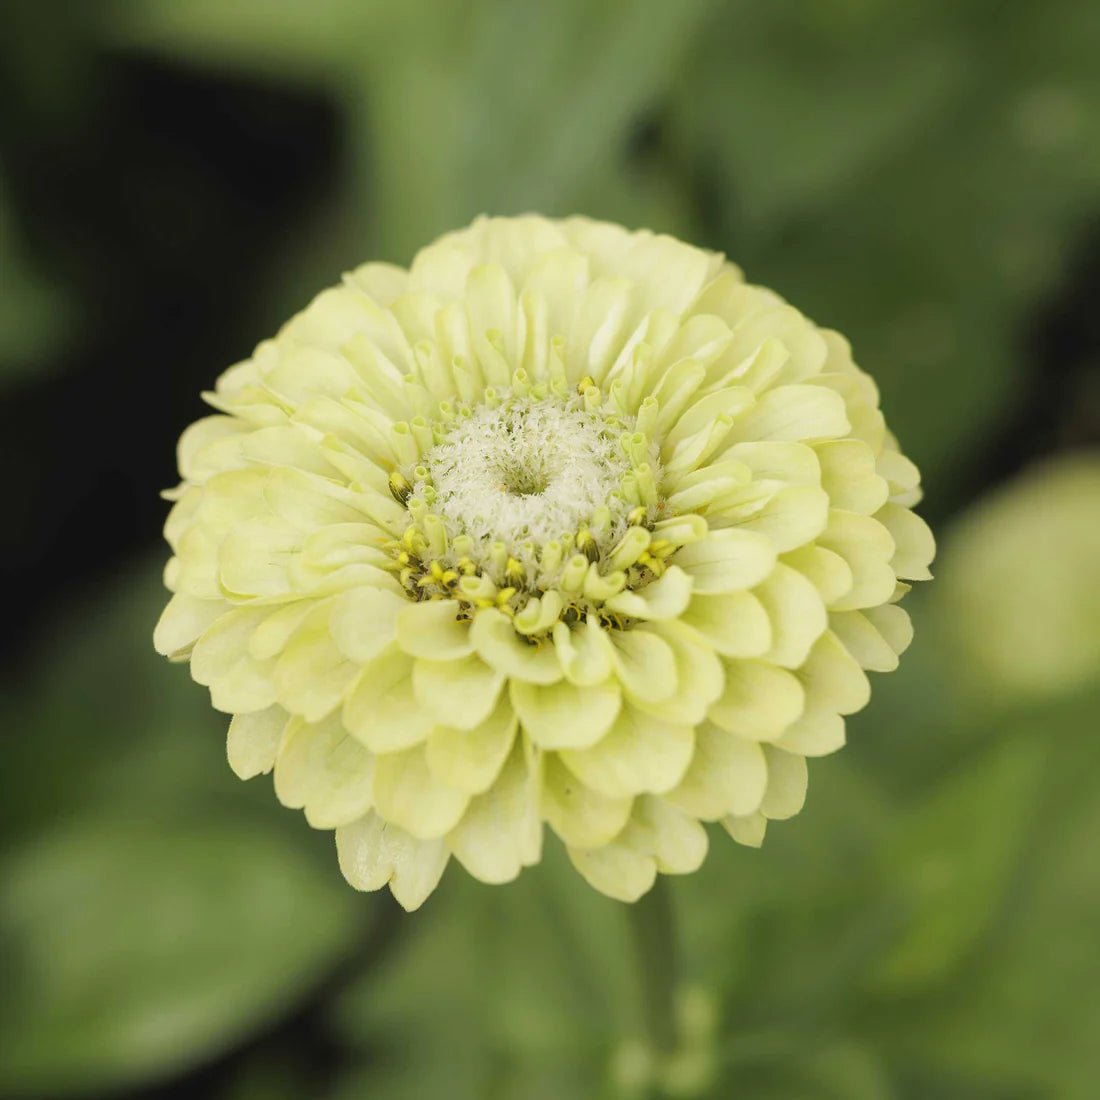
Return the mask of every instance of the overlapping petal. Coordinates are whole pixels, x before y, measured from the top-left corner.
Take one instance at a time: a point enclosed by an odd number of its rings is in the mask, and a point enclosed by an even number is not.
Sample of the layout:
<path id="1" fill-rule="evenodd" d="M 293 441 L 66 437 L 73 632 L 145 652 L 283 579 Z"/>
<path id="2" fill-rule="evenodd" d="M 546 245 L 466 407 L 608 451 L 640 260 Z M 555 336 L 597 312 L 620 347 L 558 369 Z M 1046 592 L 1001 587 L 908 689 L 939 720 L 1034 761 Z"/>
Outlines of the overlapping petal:
<path id="1" fill-rule="evenodd" d="M 892 671 L 913 637 L 909 617 L 896 603 L 911 581 L 927 579 L 935 542 L 912 508 L 920 499 L 919 473 L 885 427 L 874 382 L 854 364 L 849 346 L 716 255 L 662 236 L 578 218 L 483 218 L 421 250 L 409 268 L 364 263 L 223 376 L 207 399 L 217 411 L 184 431 L 165 535 L 174 553 L 164 574 L 172 595 L 155 631 L 156 650 L 189 666 L 229 715 L 228 762 L 242 779 L 272 771 L 278 798 L 336 836 L 341 870 L 357 889 L 388 888 L 410 910 L 430 896 L 451 857 L 484 882 L 506 882 L 539 860 L 547 824 L 589 884 L 618 899 L 635 900 L 660 873 L 690 873 L 707 854 L 706 822 L 718 822 L 739 844 L 759 846 L 768 822 L 796 815 L 807 796 L 807 760 L 843 746 L 846 717 L 869 701 L 868 671 Z"/>

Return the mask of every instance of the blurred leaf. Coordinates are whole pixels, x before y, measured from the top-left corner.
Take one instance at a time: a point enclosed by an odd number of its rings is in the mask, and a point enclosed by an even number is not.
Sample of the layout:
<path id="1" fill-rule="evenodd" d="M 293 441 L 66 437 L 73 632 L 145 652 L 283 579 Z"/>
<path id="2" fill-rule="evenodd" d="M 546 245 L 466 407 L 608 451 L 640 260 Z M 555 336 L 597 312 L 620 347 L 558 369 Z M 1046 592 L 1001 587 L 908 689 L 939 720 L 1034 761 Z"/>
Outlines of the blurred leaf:
<path id="1" fill-rule="evenodd" d="M 898 1095 L 891 1083 L 889 1074 L 880 1054 L 865 1045 L 853 1042 L 837 1042 L 826 1047 L 810 1061 L 810 1074 L 805 1084 L 810 1088 L 821 1088 L 823 1097 L 834 1097 L 838 1100 L 891 1100 Z"/>
<path id="2" fill-rule="evenodd" d="M 418 247 L 483 212 L 504 213 L 535 209 L 549 214 L 573 212 L 574 203 L 591 193 L 591 183 L 619 172 L 629 127 L 668 90 L 712 0 L 689 0 L 673 5 L 651 0 L 624 7 L 613 0 L 570 0 L 554 6 L 465 1 L 446 5 L 414 0 L 398 7 L 333 0 L 317 5 L 288 0 L 258 8 L 199 0 L 170 0 L 153 6 L 124 0 L 107 8 L 102 31 L 110 39 L 153 51 L 321 79 L 344 98 L 352 140 L 352 184 L 344 195 L 358 228 L 359 254 L 345 261 L 349 265 L 368 256 L 372 236 L 374 256 L 406 263 Z M 607 209 L 607 216 L 626 216 L 626 210 Z M 373 196 L 369 211 L 362 203 L 365 192 Z"/>
<path id="3" fill-rule="evenodd" d="M 592 183 L 612 176 L 623 159 L 628 128 L 663 95 L 690 49 L 711 0 L 688 0 L 674 5 L 652 0 L 625 6 L 610 0 L 568 0 L 558 5 L 466 4 L 463 19 L 445 26 L 434 5 L 408 4 L 402 24 L 392 23 L 374 69 L 364 70 L 367 140 L 361 143 L 379 202 L 388 215 L 380 227 L 382 255 L 403 262 L 436 234 L 467 222 L 480 212 L 513 213 L 534 209 L 547 214 L 568 214 Z"/>
<path id="4" fill-rule="evenodd" d="M 711 1094 L 715 1099 L 742 1095 L 761 1100 L 894 1100 L 900 1095 L 892 1082 L 892 1075 L 881 1053 L 865 1041 L 845 1036 L 834 1029 L 815 1032 L 759 1033 L 750 1032 L 729 1041 L 725 1046 L 723 1074 Z"/>
<path id="5" fill-rule="evenodd" d="M 224 737 L 228 719 L 210 709 L 208 693 L 190 680 L 186 668 L 170 665 L 152 650 L 152 628 L 166 600 L 158 562 L 128 563 L 90 595 L 76 597 L 40 624 L 39 646 L 22 654 L 29 671 L 0 698 L 0 719 L 7 728 L 26 731 L 7 745 L 9 767 L 0 770 L 0 817 L 9 835 L 36 832 L 64 816 L 109 802 L 124 805 L 133 812 L 173 807 L 181 812 L 273 803 L 269 789 L 261 795 L 262 781 L 243 787 L 225 765 Z M 286 815 L 272 812 L 271 817 L 281 822 Z M 62 673 L 64 690 L 56 690 Z"/>
<path id="6" fill-rule="evenodd" d="M 1095 566 L 1100 559 L 1100 451 L 1057 457 L 1035 467 L 978 503 L 953 529 L 943 546 L 934 596 L 937 612 L 945 624 L 944 641 L 950 646 L 957 685 L 976 707 L 1003 706 L 1059 695 L 1100 678 L 1100 577 Z"/>
<path id="7" fill-rule="evenodd" d="M 940 583 L 938 579 L 926 589 L 922 586 L 907 596 L 904 604 L 915 627 L 915 638 L 895 673 L 872 675 L 872 698 L 869 707 L 846 719 L 849 745 L 857 749 L 862 764 L 873 773 L 873 780 L 883 797 L 897 801 L 910 799 L 915 791 L 931 789 L 931 785 L 973 753 L 975 744 L 990 733 L 984 714 L 970 714 L 959 698 L 958 670 L 943 635 L 954 628 L 955 608 L 937 598 Z"/>
<path id="8" fill-rule="evenodd" d="M 61 288 L 43 275 L 27 257 L 16 236 L 16 220 L 8 204 L 3 178 L 0 173 L 0 285 L 4 286 L 0 299 L 0 384 L 8 384 L 15 378 L 39 369 L 63 348 L 72 335 L 73 319 L 72 303 Z"/>
<path id="9" fill-rule="evenodd" d="M 261 5 L 210 0 L 162 0 L 154 5 L 138 0 L 109 0 L 99 13 L 105 33 L 116 42 L 199 59 L 241 69 L 251 69 L 284 79 L 289 76 L 322 82 L 341 73 L 340 60 L 346 65 L 371 38 L 372 23 L 384 5 L 364 0 L 267 0 Z"/>
<path id="10" fill-rule="evenodd" d="M 949 1074 L 962 1081 L 986 1081 L 1008 1096 L 1050 1096 L 1065 1100 L 1087 1100 L 1094 1096 L 1100 1068 L 1100 955 L 1096 950 L 1096 930 L 1100 923 L 1100 866 L 1096 859 L 1096 841 L 1100 833 L 1100 807 L 1095 796 L 1095 780 L 1100 768 L 1100 745 L 1095 736 L 1095 713 L 1100 700 L 1096 692 L 1062 708 L 1052 724 L 1039 715 L 1019 719 L 1029 736 L 1043 738 L 1052 744 L 1050 775 L 1034 808 L 1036 823 L 1023 876 L 1004 907 L 1001 930 L 986 940 L 983 952 L 949 989 L 899 1024 L 889 1039 L 909 1062 Z M 1002 820 L 1020 811 L 1018 804 L 1003 806 Z"/>
<path id="11" fill-rule="evenodd" d="M 1043 746 L 1032 738 L 997 743 L 977 760 L 950 773 L 934 792 L 922 798 L 913 811 L 900 819 L 882 847 L 880 870 L 883 892 L 897 897 L 901 910 L 902 932 L 878 968 L 874 983 L 880 988 L 910 992 L 946 977 L 959 960 L 987 934 L 1000 912 L 1032 822 L 1044 760 Z"/>
<path id="12" fill-rule="evenodd" d="M 695 64 L 684 76 L 677 100 L 678 116 L 688 128 L 683 137 L 715 158 L 734 185 L 750 234 L 766 234 L 805 209 L 817 209 L 849 191 L 870 168 L 896 151 L 902 135 L 919 129 L 940 114 L 965 78 L 969 62 L 957 35 L 944 33 L 943 18 L 933 5 L 909 8 L 872 3 L 854 7 L 826 0 L 819 5 L 731 3 L 722 8 Z M 888 48 L 904 39 L 905 49 Z"/>
<path id="13" fill-rule="evenodd" d="M 1022 335 L 1039 301 L 1063 275 L 1080 211 L 1092 207 L 1100 175 L 1100 88 L 1093 47 L 1100 30 L 1096 6 L 1058 0 L 1040 10 L 1028 4 L 901 5 L 832 1 L 818 5 L 737 3 L 723 8 L 704 37 L 707 46 L 676 89 L 674 110 L 681 157 L 703 180 L 734 257 L 754 280 L 773 286 L 821 323 L 839 328 L 853 340 L 857 359 L 878 378 L 891 425 L 924 471 L 934 494 L 955 492 L 957 465 L 973 459 L 1010 407 L 1021 368 Z"/>
<path id="14" fill-rule="evenodd" d="M 265 780 L 244 788 L 224 763 L 224 717 L 210 713 L 207 693 L 151 651 L 151 627 L 165 596 L 155 571 L 138 568 L 87 604 L 76 602 L 51 632 L 53 643 L 17 693 L 6 692 L 4 726 L 17 731 L 0 782 L 8 828 L 0 878 L 0 947 L 12 962 L 0 995 L 0 1094 L 88 1093 L 184 1068 L 226 1049 L 293 1003 L 360 937 L 374 908 L 345 886 L 337 871 L 330 838 L 312 833 L 298 817 L 279 808 Z"/>
<path id="15" fill-rule="evenodd" d="M 304 1097 L 317 1097 L 317 1066 L 310 1064 L 308 1047 L 304 1057 L 301 1048 L 280 1036 L 273 1042 L 264 1042 L 258 1045 L 231 1074 L 225 1088 L 217 1092 L 217 1100 L 300 1100 Z"/>
<path id="16" fill-rule="evenodd" d="M 1100 558 L 1100 454 L 1084 451 L 1047 459 L 980 500 L 941 535 L 935 583 L 905 600 L 916 628 L 916 639 L 895 674 L 875 678 L 873 705 L 849 720 L 850 741 L 863 744 L 864 759 L 874 765 L 879 781 L 903 792 L 950 771 L 973 756 L 977 743 L 1000 735 L 1020 717 L 1059 732 L 1067 722 L 1064 703 L 1100 677 L 1100 581 L 1093 563 Z"/>
<path id="17" fill-rule="evenodd" d="M 817 1100 L 890 1100 L 897 1096 L 886 1067 L 881 1058 L 874 1050 L 853 1041 L 839 1040 L 825 1045 L 819 1051 L 811 1051 L 804 1055 L 801 1074 L 796 1068 L 793 1073 L 801 1078 L 800 1087 L 788 1094 L 790 1098 L 812 1096 Z"/>
<path id="18" fill-rule="evenodd" d="M 400 947 L 340 999 L 336 1018 L 348 1042 L 374 1044 L 381 1052 L 381 1096 L 436 1095 L 431 1084 L 442 1065 L 448 1067 L 448 1097 L 590 1095 L 591 1083 L 605 1076 L 612 1049 L 624 1036 L 639 1029 L 631 943 L 625 938 L 624 907 L 577 883 L 576 874 L 551 838 L 543 862 L 503 889 L 478 884 L 455 865 L 427 906 L 413 918 Z M 566 1080 L 588 1080 L 587 1090 L 558 1092 Z"/>
<path id="19" fill-rule="evenodd" d="M 326 1093 L 325 1100 L 359 1100 L 368 1096 L 374 1100 L 421 1100 L 438 1097 L 455 1100 L 560 1100 L 564 1097 L 582 1097 L 586 1100 L 597 1100 L 605 1095 L 592 1071 L 570 1064 L 502 1064 L 491 1070 L 469 1067 L 471 1052 L 462 1047 L 457 1036 L 454 1045 L 446 1048 L 428 1048 L 411 1054 L 402 1067 L 378 1067 L 371 1064 L 345 1074 L 331 1093 Z"/>
<path id="20" fill-rule="evenodd" d="M 238 820 L 164 823 L 116 815 L 82 815 L 5 859 L 0 888 L 0 936 L 15 965 L 0 1001 L 0 1034 L 6 1052 L 0 1072 L 0 1094 L 53 1093 L 89 1093 L 181 1068 L 230 1047 L 252 1028 L 290 1004 L 343 951 L 356 918 L 353 895 L 304 853 L 293 855 L 260 826 Z"/>
<path id="21" fill-rule="evenodd" d="M 449 1100 L 479 1100 L 490 1095 L 489 1082 L 480 1064 L 471 1065 L 474 1053 L 465 1048 L 458 1036 L 454 1045 L 445 1052 L 437 1051 L 419 1053 L 410 1049 L 402 1066 L 378 1067 L 372 1062 L 343 1075 L 331 1092 L 326 1094 L 325 1100 L 360 1100 L 366 1096 L 376 1100 L 420 1100 L 427 1097 L 445 1097 Z"/>
<path id="22" fill-rule="evenodd" d="M 891 925 L 889 913 L 869 894 L 877 838 L 889 827 L 891 809 L 873 782 L 860 770 L 856 748 L 850 747 L 842 756 L 813 761 L 806 807 L 795 821 L 771 823 L 760 851 L 737 846 L 721 829 L 713 829 L 708 859 L 701 870 L 674 883 L 683 925 L 686 977 L 722 994 L 732 1034 L 777 1026 L 799 1028 L 836 1013 L 836 1005 L 856 991 Z"/>

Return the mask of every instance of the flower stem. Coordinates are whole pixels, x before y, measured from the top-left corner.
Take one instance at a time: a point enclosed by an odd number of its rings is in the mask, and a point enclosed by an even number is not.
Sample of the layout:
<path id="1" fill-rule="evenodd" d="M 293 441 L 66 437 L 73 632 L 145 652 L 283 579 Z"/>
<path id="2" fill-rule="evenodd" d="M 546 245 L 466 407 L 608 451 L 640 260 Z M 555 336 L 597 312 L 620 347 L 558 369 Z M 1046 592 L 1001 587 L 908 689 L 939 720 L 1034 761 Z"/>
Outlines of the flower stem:
<path id="1" fill-rule="evenodd" d="M 674 999 L 679 977 L 679 961 L 675 919 L 670 890 L 665 876 L 658 875 L 655 884 L 649 892 L 627 909 L 637 957 L 637 967 L 641 989 L 643 1021 L 647 1038 L 655 1055 L 659 1057 L 671 1055 L 676 1049 L 678 1042 Z"/>

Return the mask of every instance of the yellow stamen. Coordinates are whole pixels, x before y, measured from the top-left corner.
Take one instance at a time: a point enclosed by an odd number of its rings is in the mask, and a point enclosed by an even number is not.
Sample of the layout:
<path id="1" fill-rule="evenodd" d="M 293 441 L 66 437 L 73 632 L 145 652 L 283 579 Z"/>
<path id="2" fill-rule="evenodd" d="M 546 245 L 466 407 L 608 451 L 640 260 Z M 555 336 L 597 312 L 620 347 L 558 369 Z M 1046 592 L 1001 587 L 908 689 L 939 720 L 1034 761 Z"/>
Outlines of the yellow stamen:
<path id="1" fill-rule="evenodd" d="M 505 579 L 517 586 L 523 583 L 526 578 L 525 570 L 521 563 L 515 558 L 509 557 L 504 570 Z"/>
<path id="2" fill-rule="evenodd" d="M 598 560 L 600 556 L 599 548 L 595 538 L 587 529 L 583 528 L 577 532 L 576 541 L 576 549 L 585 556 L 589 562 L 594 562 Z"/>
<path id="3" fill-rule="evenodd" d="M 389 477 L 389 487 L 391 494 L 398 503 L 405 506 L 412 491 L 412 486 L 404 476 L 395 470 Z"/>

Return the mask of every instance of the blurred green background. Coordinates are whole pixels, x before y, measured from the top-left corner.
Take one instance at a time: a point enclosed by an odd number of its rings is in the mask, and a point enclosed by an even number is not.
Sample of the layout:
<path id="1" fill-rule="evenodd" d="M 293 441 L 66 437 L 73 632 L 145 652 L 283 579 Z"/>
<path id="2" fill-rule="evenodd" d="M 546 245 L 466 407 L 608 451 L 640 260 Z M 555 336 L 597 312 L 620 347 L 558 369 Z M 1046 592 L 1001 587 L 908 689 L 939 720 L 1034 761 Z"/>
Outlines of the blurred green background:
<path id="1" fill-rule="evenodd" d="M 808 807 L 753 853 L 717 837 L 703 871 L 674 883 L 689 977 L 715 998 L 718 1073 L 711 1095 L 778 1100 L 1095 1100 L 1100 1085 L 1100 371 L 1100 6 L 1085 0 L 878 0 L 493 3 L 354 0 L 4 0 L 0 10 L 0 462 L 4 475 L 3 563 L 8 575 L 0 780 L 0 1097 L 217 1098 L 221 1100 L 617 1097 L 622 1039 L 638 1032 L 637 987 L 621 907 L 584 887 L 557 852 L 505 890 L 478 886 L 454 868 L 424 910 L 408 918 L 385 896 L 357 896 L 340 880 L 329 838 L 278 806 L 265 779 L 242 787 L 223 763 L 223 723 L 185 673 L 154 656 L 149 637 L 161 604 L 159 531 L 178 431 L 203 412 L 197 393 L 342 271 L 369 257 L 406 262 L 418 245 L 482 212 L 585 212 L 717 247 L 816 319 L 851 336 L 859 362 L 879 379 L 888 420 L 927 476 L 924 513 L 941 537 L 937 582 L 910 598 L 918 636 L 899 673 L 880 679 L 842 754 L 814 764 Z"/>

